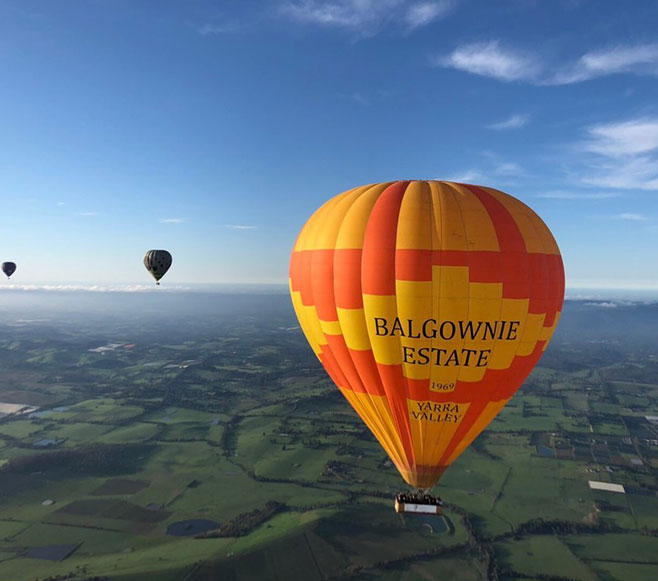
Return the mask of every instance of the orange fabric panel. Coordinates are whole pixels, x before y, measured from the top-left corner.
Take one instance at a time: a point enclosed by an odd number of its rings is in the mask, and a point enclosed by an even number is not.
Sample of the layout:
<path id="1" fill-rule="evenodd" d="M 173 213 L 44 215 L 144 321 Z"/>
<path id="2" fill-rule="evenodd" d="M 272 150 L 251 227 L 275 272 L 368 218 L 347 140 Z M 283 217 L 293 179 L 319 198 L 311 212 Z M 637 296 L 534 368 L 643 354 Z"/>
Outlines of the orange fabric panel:
<path id="1" fill-rule="evenodd" d="M 334 276 L 333 285 L 335 293 L 335 298 L 336 306 L 340 308 L 351 309 L 358 309 L 363 308 L 361 277 L 362 249 L 336 249 L 334 256 Z"/>
<path id="2" fill-rule="evenodd" d="M 334 280 L 334 249 L 328 250 L 320 250 L 306 251 L 311 255 L 310 268 L 310 281 L 306 282 L 311 285 L 313 299 L 319 318 L 323 321 L 336 321 L 337 317 L 333 282 Z"/>
<path id="3" fill-rule="evenodd" d="M 397 249 L 395 253 L 395 276 L 396 280 L 418 281 L 432 281 L 432 267 L 433 263 L 431 250 L 419 250 Z"/>

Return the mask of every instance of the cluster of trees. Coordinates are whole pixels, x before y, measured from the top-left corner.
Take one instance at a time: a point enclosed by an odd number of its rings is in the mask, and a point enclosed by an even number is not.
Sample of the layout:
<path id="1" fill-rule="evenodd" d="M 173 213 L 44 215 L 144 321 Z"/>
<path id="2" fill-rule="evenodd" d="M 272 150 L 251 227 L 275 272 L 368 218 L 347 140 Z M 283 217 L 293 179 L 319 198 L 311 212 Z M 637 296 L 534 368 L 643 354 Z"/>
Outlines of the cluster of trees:
<path id="1" fill-rule="evenodd" d="M 597 534 L 623 532 L 623 529 L 613 522 L 600 520 L 597 524 L 589 524 L 560 520 L 546 520 L 541 518 L 537 518 L 522 524 L 517 527 L 512 534 L 517 538 L 523 535 L 542 535 L 555 534 L 562 535 L 591 534 Z"/>
<path id="2" fill-rule="evenodd" d="M 108 581 L 110 577 L 104 576 L 100 576 L 80 577 L 80 573 L 87 574 L 87 567 L 83 566 L 81 569 L 78 565 L 75 570 L 68 573 L 58 574 L 42 578 L 37 577 L 34 581 L 65 581 L 71 579 L 75 579 L 79 581 Z"/>
<path id="3" fill-rule="evenodd" d="M 54 576 L 50 576 L 43 578 L 35 578 L 35 581 L 64 581 L 70 579 L 74 579 L 77 581 L 109 581 L 109 577 L 105 576 L 96 576 L 80 578 L 75 571 L 67 574 L 59 574 Z"/>
<path id="4" fill-rule="evenodd" d="M 264 509 L 258 509 L 245 513 L 239 515 L 216 530 L 201 534 L 194 538 L 240 537 L 247 535 L 251 531 L 276 514 L 287 509 L 286 504 L 271 500 L 265 504 Z"/>
<path id="5" fill-rule="evenodd" d="M 302 445 L 307 448 L 312 449 L 323 449 L 328 447 L 328 443 L 323 443 L 320 439 L 316 438 L 310 438 L 310 439 L 302 441 Z"/>
<path id="6" fill-rule="evenodd" d="M 351 466 L 341 461 L 329 460 L 326 464 L 321 476 L 327 477 L 331 477 L 335 476 L 342 479 L 346 479 L 353 480 L 354 478 Z"/>
<path id="7" fill-rule="evenodd" d="M 542 581 L 580 581 L 580 578 L 566 577 L 557 575 L 553 575 L 540 573 L 531 578 Z M 528 575 L 511 570 L 506 569 L 500 573 L 501 578 L 506 579 L 528 579 Z"/>
<path id="8" fill-rule="evenodd" d="M 70 475 L 104 475 L 128 473 L 135 472 L 139 463 L 143 462 L 143 457 L 152 451 L 153 446 L 138 444 L 119 444 L 115 445 L 91 444 L 68 450 L 58 450 L 16 457 L 11 459 L 1 468 L 0 472 L 19 473 L 31 473 L 52 470 L 63 471 Z"/>

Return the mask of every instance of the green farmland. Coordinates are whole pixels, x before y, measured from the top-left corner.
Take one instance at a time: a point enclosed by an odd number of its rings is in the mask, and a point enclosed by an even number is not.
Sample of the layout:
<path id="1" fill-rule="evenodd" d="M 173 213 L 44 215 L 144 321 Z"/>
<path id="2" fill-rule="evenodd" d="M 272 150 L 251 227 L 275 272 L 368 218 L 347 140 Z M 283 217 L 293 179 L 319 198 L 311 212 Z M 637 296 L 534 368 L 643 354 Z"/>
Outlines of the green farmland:
<path id="1" fill-rule="evenodd" d="M 77 319 L 46 328 L 38 323 L 0 326 L 0 401 L 38 407 L 33 413 L 0 416 L 0 578 L 21 581 L 54 579 L 161 580 L 325 579 L 366 580 L 485 579 L 640 580 L 658 577 L 658 425 L 645 417 L 658 416 L 658 384 L 654 352 L 631 345 L 615 350 L 613 360 L 602 361 L 590 344 L 557 343 L 506 408 L 452 466 L 437 489 L 448 505 L 441 520 L 395 515 L 392 496 L 406 487 L 386 455 L 318 366 L 285 307 L 264 320 L 252 315 L 190 317 L 165 326 L 155 318 Z M 180 521 L 209 522 L 204 533 L 172 535 Z M 625 493 L 591 489 L 588 481 L 623 485 Z M 40 550 L 57 545 L 68 547 L 55 558 L 38 556 Z"/>

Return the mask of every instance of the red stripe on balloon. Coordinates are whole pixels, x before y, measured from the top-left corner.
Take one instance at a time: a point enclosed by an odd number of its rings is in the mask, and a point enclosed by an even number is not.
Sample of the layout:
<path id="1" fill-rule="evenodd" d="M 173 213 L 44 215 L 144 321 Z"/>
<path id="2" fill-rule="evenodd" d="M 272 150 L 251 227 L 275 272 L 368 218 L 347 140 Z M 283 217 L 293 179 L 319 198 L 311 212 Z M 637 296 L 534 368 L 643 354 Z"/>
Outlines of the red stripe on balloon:
<path id="1" fill-rule="evenodd" d="M 338 320 L 334 295 L 334 250 L 317 250 L 313 251 L 310 272 L 310 282 L 312 289 L 313 297 L 318 316 L 322 321 L 336 321 Z"/>
<path id="2" fill-rule="evenodd" d="M 342 335 L 333 335 L 327 334 L 326 337 L 328 343 L 328 347 L 332 354 L 334 359 L 343 372 L 346 381 L 342 386 L 348 388 L 357 393 L 364 393 L 367 391 L 357 370 Z"/>
<path id="3" fill-rule="evenodd" d="M 395 276 L 396 280 L 424 282 L 432 281 L 432 265 L 433 263 L 431 250 L 413 249 L 397 249 L 395 255 Z"/>
<path id="4" fill-rule="evenodd" d="M 300 252 L 294 252 L 291 258 L 290 271 L 291 283 L 291 287 L 294 292 L 299 292 L 301 296 L 302 305 L 309 306 L 314 305 L 312 288 L 311 267 L 313 256 L 316 251 L 302 251 Z"/>
<path id="5" fill-rule="evenodd" d="M 489 215 L 496 233 L 502 257 L 501 263 L 504 298 L 528 298 L 528 257 L 523 236 L 515 220 L 507 208 L 492 195 L 477 186 L 465 185 L 464 187 L 473 193 L 481 202 Z"/>
<path id="6" fill-rule="evenodd" d="M 397 226 L 400 207 L 404 193 L 409 181 L 395 183 L 384 190 L 377 200 L 374 205 L 367 224 L 364 239 L 362 270 L 361 276 L 363 293 L 371 295 L 395 295 L 396 291 L 395 280 L 395 267 Z"/>
<path id="7" fill-rule="evenodd" d="M 334 255 L 334 278 L 333 285 L 335 293 L 335 301 L 337 307 L 345 309 L 359 309 L 363 308 L 362 286 L 361 281 L 362 253 L 362 249 L 336 249 Z"/>
<path id="8" fill-rule="evenodd" d="M 356 350 L 348 348 L 350 355 L 355 367 L 358 372 L 367 392 L 372 395 L 381 396 L 385 395 L 385 391 L 379 374 L 379 370 L 373 354 L 371 350 Z"/>
<path id="9" fill-rule="evenodd" d="M 407 399 L 405 389 L 405 385 L 406 379 L 403 374 L 402 365 L 385 365 L 376 363 L 386 396 L 392 413 L 396 431 L 400 437 L 408 464 L 413 467 L 415 461 L 415 457 L 409 423 L 409 413 L 407 407 Z"/>

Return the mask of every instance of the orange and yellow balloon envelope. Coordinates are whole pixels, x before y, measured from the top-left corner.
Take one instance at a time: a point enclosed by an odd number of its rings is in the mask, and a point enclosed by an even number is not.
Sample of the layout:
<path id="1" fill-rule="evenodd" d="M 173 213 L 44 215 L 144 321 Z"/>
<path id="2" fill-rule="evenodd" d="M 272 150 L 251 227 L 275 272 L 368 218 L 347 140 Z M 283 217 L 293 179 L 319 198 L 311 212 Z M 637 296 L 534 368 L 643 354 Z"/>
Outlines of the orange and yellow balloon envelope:
<path id="1" fill-rule="evenodd" d="M 299 235 L 290 260 L 290 288 L 294 308 L 306 338 L 333 381 L 379 441 L 407 483 L 418 488 L 430 488 L 508 402 L 540 358 L 556 327 L 564 298 L 564 271 L 558 247 L 546 225 L 530 208 L 510 195 L 486 187 L 438 181 L 400 181 L 362 186 L 333 197 L 312 215 Z"/>

